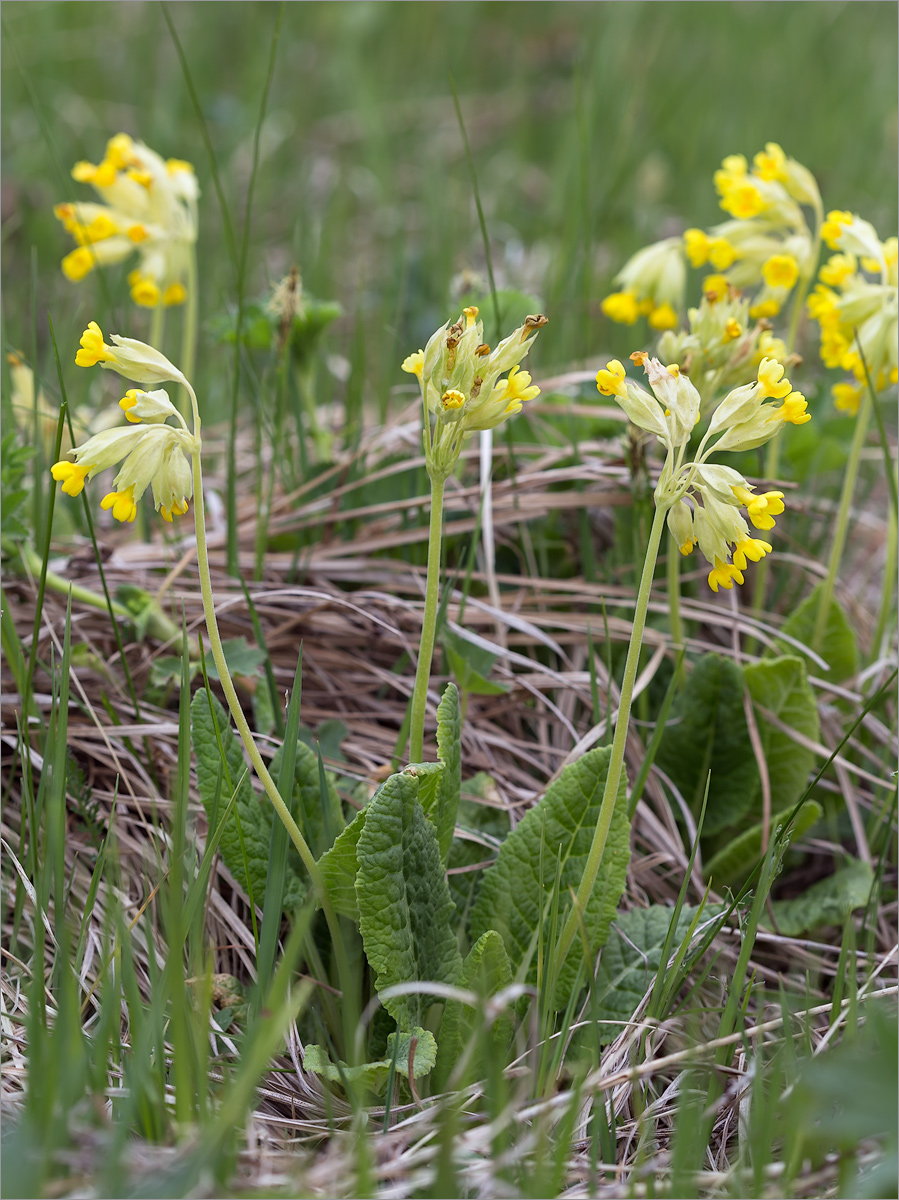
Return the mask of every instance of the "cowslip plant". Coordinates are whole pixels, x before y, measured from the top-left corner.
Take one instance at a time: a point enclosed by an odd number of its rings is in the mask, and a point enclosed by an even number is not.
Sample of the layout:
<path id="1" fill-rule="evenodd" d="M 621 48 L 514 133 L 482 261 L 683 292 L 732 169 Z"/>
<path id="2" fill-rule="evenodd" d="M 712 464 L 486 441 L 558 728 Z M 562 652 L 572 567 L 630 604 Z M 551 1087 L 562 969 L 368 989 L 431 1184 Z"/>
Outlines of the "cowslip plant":
<path id="1" fill-rule="evenodd" d="M 483 341 L 483 323 L 478 318 L 478 307 L 470 306 L 452 323 L 448 322 L 434 333 L 424 349 L 407 356 L 401 368 L 418 379 L 423 403 L 423 445 L 431 489 L 431 498 L 425 611 L 411 708 L 410 761 L 417 762 L 422 759 L 424 718 L 436 627 L 444 487 L 458 462 L 465 439 L 474 432 L 493 429 L 519 411 L 524 403 L 540 394 L 537 386 L 532 384 L 530 375 L 519 367 L 547 319 L 544 315 L 531 315 L 493 349 Z"/>
<path id="2" fill-rule="evenodd" d="M 339 942 L 339 926 L 317 861 L 263 761 L 237 696 L 219 633 L 212 590 L 206 536 L 201 457 L 202 448 L 201 425 L 196 394 L 188 378 L 156 348 L 134 339 L 113 334 L 109 345 L 95 321 L 83 333 L 75 361 L 80 367 L 102 366 L 140 385 L 181 384 L 190 398 L 192 417 L 191 429 L 161 387 L 151 391 L 131 388 L 119 402 L 128 423 L 96 434 L 70 452 L 72 458 L 55 463 L 50 471 L 68 496 L 77 496 L 92 477 L 121 461 L 112 489 L 100 502 L 119 522 L 132 523 L 143 494 L 150 489 L 156 509 L 167 522 L 186 514 L 193 496 L 198 565 L 205 619 L 212 653 L 229 709 L 255 771 L 289 835 L 318 894 L 335 941 Z"/>
<path id="3" fill-rule="evenodd" d="M 784 511 L 782 492 L 757 493 L 736 469 L 708 461 L 718 451 L 742 451 L 762 446 L 777 436 L 786 424 L 801 424 L 809 419 L 804 397 L 793 391 L 781 364 L 765 358 L 759 366 L 756 380 L 731 391 L 719 405 L 694 456 L 687 458 L 691 432 L 699 419 L 700 394 L 676 364 L 666 367 L 643 351 L 630 357 L 646 371 L 650 392 L 627 378 L 623 364 L 614 359 L 596 375 L 599 393 L 613 397 L 633 424 L 658 438 L 666 453 L 654 495 L 655 507 L 636 602 L 607 774 L 599 816 L 574 903 L 569 912 L 556 949 L 556 961 L 563 964 L 577 932 L 579 916 L 589 905 L 618 802 L 632 698 L 656 561 L 666 522 L 682 554 L 689 554 L 697 543 L 712 567 L 707 580 L 714 591 L 741 583 L 748 560 L 757 561 L 772 550 L 770 543 L 750 536 L 742 508 L 755 528 L 768 532 L 775 526 L 774 517 Z"/>

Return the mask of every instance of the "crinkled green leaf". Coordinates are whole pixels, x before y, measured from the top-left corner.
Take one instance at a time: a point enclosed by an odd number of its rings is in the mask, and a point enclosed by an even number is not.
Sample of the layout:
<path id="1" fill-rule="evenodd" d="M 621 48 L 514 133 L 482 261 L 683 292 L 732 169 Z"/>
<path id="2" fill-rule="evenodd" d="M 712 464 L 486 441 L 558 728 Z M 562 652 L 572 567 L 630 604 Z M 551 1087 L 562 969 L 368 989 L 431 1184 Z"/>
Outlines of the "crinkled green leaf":
<path id="1" fill-rule="evenodd" d="M 616 1023 L 630 1020 L 656 976 L 669 928 L 675 909 L 657 905 L 646 908 L 636 908 L 616 916 L 607 941 L 603 948 L 595 983 L 595 992 L 598 1003 L 598 1018 L 601 1022 L 598 1033 L 601 1044 L 609 1043 L 622 1032 L 623 1025 Z M 681 912 L 671 950 L 675 951 L 686 934 L 696 912 L 695 908 L 684 907 Z"/>
<path id="2" fill-rule="evenodd" d="M 459 694 L 454 684 L 448 683 L 437 710 L 437 735 L 438 755 L 444 767 L 439 781 L 435 811 L 435 822 L 442 861 L 446 863 L 453 837 L 461 792 L 461 732 L 462 726 Z"/>
<path id="3" fill-rule="evenodd" d="M 475 991 L 486 999 L 492 997 L 512 983 L 512 971 L 501 935 L 494 930 L 489 930 L 478 939 L 464 961 L 459 982 L 460 988 Z M 440 1028 L 440 1041 L 437 1059 L 436 1086 L 441 1089 L 446 1083 L 452 1070 L 476 1026 L 476 1011 L 461 1000 L 447 1000 Z M 491 1029 L 491 1039 L 496 1052 L 501 1057 L 508 1048 L 512 1034 L 512 1017 L 507 1011 L 495 1020 Z M 474 1064 L 475 1070 L 481 1069 L 481 1062 Z"/>
<path id="4" fill-rule="evenodd" d="M 787 936 L 797 936 L 823 925 L 841 925 L 851 911 L 867 905 L 873 880 L 873 872 L 870 866 L 861 860 L 849 859 L 846 864 L 830 876 L 814 884 L 801 896 L 788 900 L 774 901 L 772 907 L 778 929 Z"/>
<path id="5" fill-rule="evenodd" d="M 412 1055 L 412 1076 L 416 1079 L 429 1074 L 435 1064 L 437 1056 L 437 1044 L 430 1031 L 417 1027 L 410 1032 L 403 1034 L 389 1034 L 386 1058 L 352 1067 L 343 1062 L 338 1065 L 334 1064 L 323 1047 L 316 1045 L 308 1045 L 305 1050 L 304 1069 L 332 1082 L 360 1086 L 373 1092 L 383 1092 L 388 1080 L 395 1053 L 395 1073 L 408 1078 L 410 1073 L 409 1057 L 413 1037 L 417 1040 Z"/>
<path id="6" fill-rule="evenodd" d="M 454 926 L 454 907 L 450 898 L 436 834 L 418 802 L 418 779 L 407 774 L 391 775 L 367 806 L 364 825 L 356 847 L 357 860 L 356 891 L 364 949 L 369 963 L 376 974 L 376 986 L 379 993 L 392 986 L 408 982 L 456 983 L 462 966 Z M 424 994 L 384 999 L 384 1005 L 398 1022 L 401 1033 L 420 1024 L 431 1001 Z"/>
<path id="7" fill-rule="evenodd" d="M 403 768 L 403 774 L 411 776 L 418 780 L 418 799 L 424 811 L 434 824 L 437 800 L 440 792 L 441 780 L 444 773 L 444 765 L 441 761 L 436 763 L 424 763 L 410 764 Z"/>
<path id="8" fill-rule="evenodd" d="M 818 742 L 819 722 L 816 700 L 807 679 L 804 660 L 795 656 L 789 655 L 748 665 L 743 669 L 747 686 L 756 709 L 757 722 L 770 782 L 772 807 L 779 810 L 794 806 L 805 791 L 815 762 L 814 753 L 796 742 L 790 735 L 774 726 L 759 709 L 765 710 L 810 741 Z"/>
<path id="9" fill-rule="evenodd" d="M 741 885 L 761 855 L 763 825 L 759 822 L 733 839 L 712 857 L 704 866 L 705 876 L 719 891 L 722 885 L 736 887 Z M 807 800 L 799 811 L 793 823 L 790 837 L 791 841 L 801 836 L 821 818 L 823 811 L 817 801 Z M 788 819 L 795 804 L 773 815 L 770 826 L 772 833 Z"/>
<path id="10" fill-rule="evenodd" d="M 526 982 L 536 984 L 535 934 L 542 922 L 546 944 L 551 945 L 550 900 L 556 877 L 556 862 L 560 863 L 559 929 L 570 906 L 570 892 L 579 886 L 600 810 L 611 750 L 608 746 L 592 750 L 566 768 L 537 805 L 529 811 L 504 842 L 494 865 L 484 872 L 481 888 L 471 916 L 472 937 L 477 938 L 491 928 L 501 933 L 515 976 L 527 961 Z M 624 886 L 630 853 L 625 781 L 623 775 L 596 884 L 583 916 L 591 951 L 596 951 L 604 944 Z M 583 955 L 581 939 L 577 938 L 559 972 L 555 1001 L 557 1007 L 564 1007 L 571 993 Z"/>
<path id="11" fill-rule="evenodd" d="M 656 754 L 655 764 L 669 776 L 695 814 L 700 811 L 709 771 L 711 775 L 703 832 L 707 836 L 734 824 L 749 811 L 759 787 L 759 778 L 746 723 L 743 702 L 744 675 L 732 661 L 709 653 L 699 659 L 674 705 Z"/>
<path id="12" fill-rule="evenodd" d="M 252 676 L 260 673 L 260 669 L 266 660 L 266 652 L 248 644 L 244 636 L 223 641 L 222 646 L 229 670 L 234 675 Z M 207 671 L 210 678 L 219 679 L 217 667 L 211 659 L 207 662 Z"/>
<path id="13" fill-rule="evenodd" d="M 264 897 L 270 839 L 271 813 L 266 811 L 250 784 L 241 744 L 231 727 L 228 715 L 217 699 L 204 689 L 199 689 L 191 701 L 191 735 L 197 762 L 197 775 L 200 794 L 212 831 L 216 827 L 237 787 L 237 798 L 222 832 L 219 844 L 224 861 L 234 880 L 256 904 L 261 904 Z"/>
<path id="14" fill-rule="evenodd" d="M 332 835 L 344 825 L 339 799 L 333 777 L 326 772 L 327 795 L 324 802 L 330 806 L 327 818 L 323 810 L 320 775 L 317 756 L 303 741 L 297 740 L 293 792 L 291 799 L 284 797 L 303 834 L 316 856 L 320 857 L 330 846 L 326 832 L 330 828 Z M 273 757 L 270 769 L 272 776 L 278 779 L 283 749 L 279 748 Z M 299 857 L 291 845 L 291 851 L 296 857 L 297 868 L 301 870 Z"/>
<path id="15" fill-rule="evenodd" d="M 835 599 L 831 600 L 819 653 L 829 666 L 829 670 L 825 671 L 807 655 L 803 656 L 811 673 L 825 678 L 828 682 L 839 683 L 855 675 L 858 668 L 858 650 L 855 635 L 842 609 Z M 786 620 L 781 631 L 811 648 L 817 621 L 821 592 L 824 585 L 823 580 Z M 802 651 L 786 640 L 779 640 L 778 644 L 782 654 L 802 655 Z"/>
<path id="16" fill-rule="evenodd" d="M 358 868 L 357 847 L 365 822 L 367 807 L 358 812 L 350 823 L 338 836 L 333 845 L 320 859 L 319 864 L 333 905 L 337 913 L 359 922 L 359 910 L 356 897 L 355 882 Z"/>

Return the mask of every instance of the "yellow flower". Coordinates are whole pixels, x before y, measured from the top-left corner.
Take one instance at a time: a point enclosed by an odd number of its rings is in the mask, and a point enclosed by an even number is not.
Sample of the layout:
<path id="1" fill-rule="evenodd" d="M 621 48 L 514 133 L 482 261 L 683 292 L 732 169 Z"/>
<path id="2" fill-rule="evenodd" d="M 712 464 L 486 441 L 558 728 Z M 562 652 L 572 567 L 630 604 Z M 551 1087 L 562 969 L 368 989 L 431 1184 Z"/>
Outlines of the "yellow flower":
<path id="1" fill-rule="evenodd" d="M 730 317 L 725 325 L 724 336 L 725 341 L 731 341 L 741 336 L 743 332 L 743 327 L 736 318 Z"/>
<path id="2" fill-rule="evenodd" d="M 737 219 L 746 220 L 756 216 L 763 212 L 767 205 L 759 189 L 754 183 L 747 181 L 732 186 L 723 196 L 720 202 L 720 207 Z"/>
<path id="3" fill-rule="evenodd" d="M 72 282 L 79 282 L 89 274 L 96 264 L 96 258 L 90 249 L 82 246 L 72 251 L 62 259 L 61 266 L 64 275 Z"/>
<path id="4" fill-rule="evenodd" d="M 113 357 L 112 348 L 104 343 L 102 331 L 96 322 L 91 321 L 81 337 L 80 342 L 81 349 L 77 351 L 75 361 L 77 366 L 90 367 L 102 362 L 111 361 Z"/>
<path id="5" fill-rule="evenodd" d="M 163 304 L 168 307 L 180 305 L 186 301 L 187 297 L 187 291 L 183 284 L 176 282 L 169 285 L 164 292 L 162 298 Z"/>
<path id="6" fill-rule="evenodd" d="M 843 227 L 852 223 L 853 219 L 852 213 L 844 210 L 832 210 L 827 214 L 827 218 L 821 228 L 821 236 L 830 249 L 838 250 L 838 242 L 843 230 Z"/>
<path id="7" fill-rule="evenodd" d="M 747 559 L 756 562 L 772 551 L 772 545 L 760 539 L 746 538 L 735 544 L 733 552 L 733 565 L 741 571 L 745 570 L 747 565 Z"/>
<path id="8" fill-rule="evenodd" d="M 833 385 L 832 394 L 836 408 L 853 416 L 857 415 L 863 391 L 863 387 L 843 382 Z"/>
<path id="9" fill-rule="evenodd" d="M 778 143 L 768 142 L 764 150 L 757 153 L 754 157 L 754 165 L 760 178 L 766 181 L 783 181 L 787 180 L 786 161 L 786 155 Z"/>
<path id="10" fill-rule="evenodd" d="M 728 281 L 724 275 L 718 274 L 714 274 L 706 277 L 703 281 L 702 289 L 703 293 L 710 303 L 714 303 L 719 302 L 727 297 L 729 292 L 729 286 Z"/>
<path id="11" fill-rule="evenodd" d="M 763 359 L 758 368 L 758 382 L 761 387 L 763 398 L 784 399 L 791 392 L 791 386 L 788 380 L 783 379 L 784 367 L 774 359 Z"/>
<path id="12" fill-rule="evenodd" d="M 54 464 L 51 468 L 51 473 L 54 480 L 62 483 L 62 492 L 70 496 L 74 497 L 80 494 L 84 487 L 86 477 L 94 465 L 87 463 L 81 464 L 62 461 Z"/>
<path id="13" fill-rule="evenodd" d="M 743 487 L 734 486 L 732 490 L 739 503 L 746 507 L 747 513 L 753 525 L 758 529 L 767 530 L 774 528 L 775 522 L 773 518 L 785 511 L 782 499 L 784 493 L 777 491 L 766 492 L 759 495 L 755 495 Z"/>
<path id="14" fill-rule="evenodd" d="M 111 507 L 113 517 L 120 522 L 127 523 L 133 522 L 138 512 L 133 493 L 133 486 L 122 491 L 108 493 L 101 501 L 101 508 L 108 511 Z"/>
<path id="15" fill-rule="evenodd" d="M 637 321 L 639 314 L 637 300 L 633 293 L 627 292 L 617 292 L 607 296 L 601 303 L 601 310 L 609 318 L 617 323 L 632 325 Z"/>
<path id="16" fill-rule="evenodd" d="M 803 424 L 811 420 L 811 415 L 806 411 L 807 403 L 804 396 L 798 392 L 790 392 L 779 408 L 775 410 L 768 420 L 778 419 L 796 425 Z"/>
<path id="17" fill-rule="evenodd" d="M 401 369 L 408 373 L 415 374 L 420 380 L 422 375 L 424 363 L 424 354 L 423 350 L 419 350 L 407 356 L 401 365 Z"/>
<path id="18" fill-rule="evenodd" d="M 506 412 L 511 415 L 520 411 L 523 403 L 535 398 L 540 392 L 539 386 L 531 385 L 532 375 L 516 366 L 510 372 L 508 378 L 504 381 L 505 385 L 501 398 L 508 401 Z M 502 388 L 501 382 L 497 387 Z"/>
<path id="19" fill-rule="evenodd" d="M 678 322 L 677 315 L 671 304 L 664 303 L 653 309 L 649 315 L 649 325 L 654 329 L 660 331 L 671 329 L 676 327 Z"/>
<path id="20" fill-rule="evenodd" d="M 600 393 L 607 396 L 615 396 L 626 397 L 627 393 L 625 380 L 626 374 L 625 369 L 619 360 L 610 360 L 605 368 L 598 371 L 596 378 L 597 388 Z"/>
<path id="21" fill-rule="evenodd" d="M 685 251 L 692 268 L 700 268 L 709 260 L 710 240 L 703 230 L 696 228 L 686 229 L 683 235 Z"/>
<path id="22" fill-rule="evenodd" d="M 755 320 L 776 316 L 780 310 L 780 306 L 779 302 L 773 299 L 769 299 L 750 307 L 750 317 Z"/>
<path id="23" fill-rule="evenodd" d="M 442 404 L 445 409 L 449 410 L 462 408 L 465 403 L 465 397 L 463 393 L 455 389 L 451 389 L 443 393 L 442 398 Z"/>
<path id="24" fill-rule="evenodd" d="M 823 283 L 832 287 L 839 286 L 857 270 L 857 261 L 854 254 L 848 253 L 846 254 L 836 254 L 830 257 L 827 263 L 822 266 L 819 272 L 819 277 Z M 880 266 L 875 260 L 871 266 L 864 269 L 879 272 Z"/>
<path id="25" fill-rule="evenodd" d="M 156 307 L 160 298 L 160 290 L 151 277 L 145 277 L 137 280 L 130 290 L 132 298 L 136 304 L 145 307 Z"/>
<path id="26" fill-rule="evenodd" d="M 782 362 L 787 358 L 787 349 L 783 340 L 774 336 L 769 330 L 763 330 L 760 336 L 758 344 L 758 356 L 755 362 L 759 362 L 766 357 Z"/>
<path id="27" fill-rule="evenodd" d="M 160 505 L 159 511 L 164 520 L 171 524 L 174 516 L 186 515 L 189 506 L 186 500 L 179 503 L 177 500 L 172 503 L 171 509 L 167 508 L 164 504 Z"/>
<path id="28" fill-rule="evenodd" d="M 709 260 L 714 268 L 718 271 L 727 270 L 736 260 L 738 256 L 737 250 L 725 237 L 719 237 L 709 240 Z"/>
<path id="29" fill-rule="evenodd" d="M 792 288 L 798 279 L 799 269 L 796 259 L 791 254 L 778 254 L 770 257 L 765 263 L 762 269 L 763 277 L 768 286 L 773 288 L 777 287 Z"/>
<path id="30" fill-rule="evenodd" d="M 742 585 L 744 581 L 744 577 L 740 569 L 734 564 L 729 564 L 716 557 L 714 566 L 708 577 L 708 583 L 711 589 L 717 593 L 719 586 L 728 590 L 732 589 L 734 581 Z"/>

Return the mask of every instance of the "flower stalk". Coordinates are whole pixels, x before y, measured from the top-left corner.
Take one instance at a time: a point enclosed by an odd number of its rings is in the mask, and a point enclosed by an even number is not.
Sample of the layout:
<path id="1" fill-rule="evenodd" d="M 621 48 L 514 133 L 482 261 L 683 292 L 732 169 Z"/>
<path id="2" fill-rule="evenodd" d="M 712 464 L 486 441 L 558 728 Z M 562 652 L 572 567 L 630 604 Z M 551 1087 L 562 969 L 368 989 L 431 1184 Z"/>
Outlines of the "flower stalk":
<path id="1" fill-rule="evenodd" d="M 426 595 L 419 652 L 412 701 L 410 731 L 410 763 L 421 762 L 423 757 L 423 734 L 427 695 L 436 632 L 441 554 L 443 503 L 446 477 L 439 474 L 431 474 L 431 500 L 428 549 Z"/>

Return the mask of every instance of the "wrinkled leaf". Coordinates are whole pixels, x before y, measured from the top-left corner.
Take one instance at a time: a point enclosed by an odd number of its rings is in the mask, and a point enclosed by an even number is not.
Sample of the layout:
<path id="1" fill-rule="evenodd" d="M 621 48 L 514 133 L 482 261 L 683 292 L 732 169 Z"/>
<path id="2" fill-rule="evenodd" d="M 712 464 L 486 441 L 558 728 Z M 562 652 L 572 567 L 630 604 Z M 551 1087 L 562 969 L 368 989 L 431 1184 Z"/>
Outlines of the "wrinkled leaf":
<path id="1" fill-rule="evenodd" d="M 438 782 L 435 812 L 435 823 L 442 862 L 446 862 L 453 838 L 461 791 L 461 716 L 459 694 L 454 684 L 450 683 L 446 688 L 437 710 L 437 734 L 438 756 L 444 767 Z"/>
<path id="2" fill-rule="evenodd" d="M 855 636 L 842 609 L 835 599 L 832 598 L 819 653 L 831 668 L 827 672 L 807 656 L 803 655 L 810 673 L 834 683 L 840 683 L 856 674 L 858 667 L 858 650 Z M 782 632 L 811 648 L 813 640 L 822 589 L 824 585 L 823 580 L 788 618 L 782 627 Z M 785 640 L 779 640 L 778 644 L 782 653 L 790 655 L 801 655 L 802 651 Z"/>
<path id="3" fill-rule="evenodd" d="M 487 1000 L 512 984 L 512 971 L 501 936 L 493 929 L 483 934 L 471 949 L 463 964 L 459 984 L 461 988 L 477 992 Z M 442 1088 L 475 1029 L 477 1020 L 475 1010 L 458 1000 L 448 1000 L 440 1028 L 440 1043 L 437 1060 L 436 1087 Z M 496 1053 L 501 1057 L 508 1048 L 512 1034 L 512 1017 L 507 1011 L 495 1020 L 491 1029 L 491 1040 Z M 473 1063 L 475 1071 L 481 1070 L 481 1062 Z"/>
<path id="4" fill-rule="evenodd" d="M 337 1065 L 332 1062 L 325 1048 L 317 1045 L 308 1045 L 305 1050 L 304 1069 L 332 1082 L 351 1086 L 360 1086 L 373 1092 L 383 1092 L 388 1080 L 392 1063 L 396 1054 L 395 1073 L 408 1078 L 410 1073 L 409 1057 L 413 1038 L 417 1040 L 412 1055 L 412 1076 L 416 1079 L 429 1074 L 435 1064 L 437 1056 L 437 1044 L 430 1031 L 417 1027 L 410 1032 L 403 1034 L 391 1033 L 387 1040 L 387 1053 L 383 1059 L 352 1067 L 343 1062 Z"/>
<path id="5" fill-rule="evenodd" d="M 592 750 L 566 768 L 537 805 L 529 811 L 504 842 L 495 864 L 484 872 L 481 888 L 471 916 L 472 937 L 478 938 L 491 928 L 501 933 L 516 979 L 527 962 L 525 981 L 534 985 L 537 980 L 536 933 L 542 925 L 546 945 L 551 945 L 550 904 L 556 877 L 556 863 L 560 863 L 559 929 L 570 907 L 570 891 L 579 885 L 599 814 L 611 750 L 608 746 Z M 623 775 L 603 857 L 593 892 L 582 917 L 592 952 L 604 944 L 624 886 L 630 854 L 625 782 Z M 564 1007 L 574 985 L 583 954 L 581 939 L 577 938 L 559 972 L 555 999 L 556 1007 Z"/>
<path id="6" fill-rule="evenodd" d="M 672 709 L 672 713 L 658 747 L 655 762 L 671 779 L 695 814 L 699 814 L 709 771 L 711 775 L 703 832 L 707 836 L 734 824 L 749 811 L 759 787 L 759 778 L 746 723 L 743 705 L 743 674 L 732 661 L 709 653 L 699 659 Z"/>
<path id="7" fill-rule="evenodd" d="M 775 727 L 759 709 L 767 710 L 783 723 L 815 743 L 819 737 L 819 722 L 816 700 L 807 679 L 804 660 L 791 655 L 747 665 L 744 670 L 747 687 L 756 708 L 757 724 L 769 775 L 772 807 L 778 810 L 792 807 L 806 790 L 809 774 L 815 763 L 814 753 L 799 744 L 785 732 Z"/>
<path id="8" fill-rule="evenodd" d="M 718 889 L 723 885 L 734 887 L 741 886 L 761 855 L 763 826 L 761 821 L 733 839 L 712 857 L 704 866 L 705 877 Z M 821 818 L 823 811 L 817 801 L 807 800 L 797 814 L 791 830 L 790 841 L 800 837 Z M 774 815 L 771 820 L 770 827 L 772 833 L 788 819 L 795 805 L 791 805 Z"/>
<path id="9" fill-rule="evenodd" d="M 356 893 L 360 916 L 360 926 L 366 957 L 376 976 L 376 986 L 380 995 L 388 987 L 408 982 L 440 982 L 453 985 L 458 979 L 462 964 L 456 940 L 453 903 L 450 898 L 436 834 L 418 802 L 418 779 L 407 774 L 391 775 L 367 806 L 364 825 L 356 847 L 357 862 Z M 420 1025 L 431 1001 L 426 995 L 416 994 L 386 999 L 383 1004 L 396 1020 L 402 1032 Z"/>

